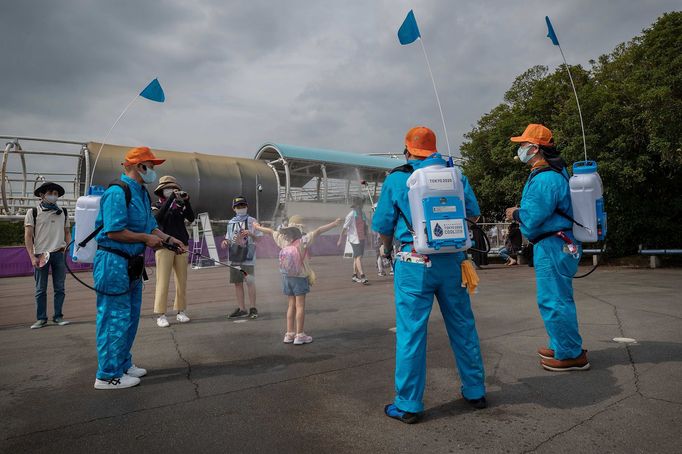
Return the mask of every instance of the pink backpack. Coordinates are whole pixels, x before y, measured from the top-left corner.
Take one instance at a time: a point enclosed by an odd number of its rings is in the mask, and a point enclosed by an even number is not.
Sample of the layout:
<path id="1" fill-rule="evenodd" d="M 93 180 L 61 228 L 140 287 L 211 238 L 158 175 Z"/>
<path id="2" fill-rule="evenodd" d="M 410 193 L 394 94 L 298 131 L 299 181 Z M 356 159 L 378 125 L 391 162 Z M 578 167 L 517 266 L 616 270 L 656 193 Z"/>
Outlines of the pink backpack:
<path id="1" fill-rule="evenodd" d="M 303 261 L 304 257 L 301 255 L 299 246 L 301 240 L 299 239 L 281 249 L 279 253 L 279 262 L 280 270 L 284 275 L 295 277 L 300 276 L 304 268 Z"/>

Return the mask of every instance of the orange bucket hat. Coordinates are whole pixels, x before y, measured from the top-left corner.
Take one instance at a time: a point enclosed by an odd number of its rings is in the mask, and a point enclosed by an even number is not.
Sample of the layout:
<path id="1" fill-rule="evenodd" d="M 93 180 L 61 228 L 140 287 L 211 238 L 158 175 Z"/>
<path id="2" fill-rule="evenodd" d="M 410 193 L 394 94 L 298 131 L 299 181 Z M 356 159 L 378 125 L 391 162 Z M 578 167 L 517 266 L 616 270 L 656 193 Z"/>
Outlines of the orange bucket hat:
<path id="1" fill-rule="evenodd" d="M 412 155 L 420 157 L 427 157 L 436 152 L 437 152 L 436 143 L 436 134 L 430 129 L 423 126 L 416 126 L 408 131 L 405 138 L 405 146 Z"/>
<path id="2" fill-rule="evenodd" d="M 151 150 L 147 147 L 136 147 L 131 149 L 127 152 L 125 156 L 125 160 L 122 164 L 125 166 L 137 164 L 144 162 L 151 162 L 155 165 L 159 165 L 166 161 L 163 159 L 157 159 Z"/>
<path id="3" fill-rule="evenodd" d="M 539 145 L 548 146 L 553 146 L 554 144 L 552 133 L 548 128 L 540 124 L 529 124 L 524 131 L 521 136 L 510 137 L 511 142 L 527 142 Z"/>

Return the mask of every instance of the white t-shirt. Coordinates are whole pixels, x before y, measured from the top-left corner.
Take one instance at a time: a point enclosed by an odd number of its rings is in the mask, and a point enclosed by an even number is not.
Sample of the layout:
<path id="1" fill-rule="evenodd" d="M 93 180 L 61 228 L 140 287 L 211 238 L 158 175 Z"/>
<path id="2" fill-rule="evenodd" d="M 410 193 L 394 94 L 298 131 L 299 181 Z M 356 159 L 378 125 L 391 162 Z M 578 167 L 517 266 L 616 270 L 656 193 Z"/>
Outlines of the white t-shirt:
<path id="1" fill-rule="evenodd" d="M 347 238 L 349 243 L 355 244 L 359 244 L 361 240 L 358 233 L 357 226 L 358 222 L 357 217 L 362 216 L 362 220 L 366 226 L 367 223 L 363 213 L 361 212 L 357 214 L 355 210 L 351 210 L 347 215 L 344 222 L 343 227 L 347 232 Z"/>
<path id="2" fill-rule="evenodd" d="M 69 228 L 69 222 L 63 210 L 59 215 L 53 210 L 44 211 L 40 205 L 37 208 L 37 215 L 34 223 L 32 209 L 27 211 L 24 224 L 26 226 L 32 226 L 34 229 L 34 254 L 41 254 L 47 252 L 53 252 L 66 247 L 65 236 L 65 228 Z"/>

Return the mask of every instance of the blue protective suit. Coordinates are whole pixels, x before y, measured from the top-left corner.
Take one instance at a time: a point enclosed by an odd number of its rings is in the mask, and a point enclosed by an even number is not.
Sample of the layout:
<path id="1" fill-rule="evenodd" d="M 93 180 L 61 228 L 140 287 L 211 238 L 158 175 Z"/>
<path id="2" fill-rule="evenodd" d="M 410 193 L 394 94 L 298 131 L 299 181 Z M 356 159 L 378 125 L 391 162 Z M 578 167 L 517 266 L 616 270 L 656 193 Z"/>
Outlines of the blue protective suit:
<path id="1" fill-rule="evenodd" d="M 541 240 L 534 245 L 533 256 L 536 279 L 538 305 L 549 339 L 548 347 L 554 350 L 556 360 L 577 358 L 582 352 L 582 341 L 578 328 L 578 323 L 575 303 L 573 297 L 572 278 L 577 271 L 579 260 L 566 250 L 564 241 L 555 235 Z M 567 171 L 563 169 L 563 175 L 553 171 L 544 171 L 535 168 L 531 173 L 523 190 L 520 208 L 514 214 L 514 218 L 519 222 L 522 234 L 531 240 L 549 232 L 562 231 L 574 241 L 582 252 L 581 244 L 575 240 L 572 233 L 572 222 L 558 214 L 556 210 L 560 210 L 573 217 Z"/>
<path id="2" fill-rule="evenodd" d="M 396 310 L 396 341 L 395 396 L 394 403 L 400 410 L 415 413 L 423 411 L 423 396 L 426 374 L 426 360 L 427 326 L 435 295 L 438 301 L 455 357 L 461 381 L 461 391 L 466 399 L 477 399 L 485 395 L 484 372 L 478 336 L 468 294 L 461 284 L 461 263 L 466 257 L 465 252 L 429 255 L 433 265 L 429 268 L 421 264 L 396 261 L 395 266 L 394 286 Z M 389 175 L 385 180 L 373 219 L 372 229 L 384 235 L 393 236 L 403 245 L 403 250 L 410 250 L 413 238 L 405 222 L 398 213 L 397 206 L 412 223 L 408 199 L 408 189 L 406 185 L 409 174 L 405 172 L 396 172 Z M 462 176 L 467 216 L 479 216 L 480 211 L 476 198 L 466 177 Z M 445 165 L 445 161 L 437 153 L 424 160 L 408 160 L 414 169 L 434 165 Z"/>
<path id="3" fill-rule="evenodd" d="M 139 280 L 131 286 L 128 275 L 126 258 L 98 249 L 94 261 L 94 277 L 95 287 L 107 293 L 120 293 L 130 289 L 129 293 L 119 296 L 109 296 L 97 293 L 97 311 L 96 326 L 98 365 L 97 378 L 103 380 L 120 377 L 133 365 L 130 351 L 136 335 L 140 316 L 143 284 Z M 121 231 L 125 229 L 138 233 L 150 233 L 157 228 L 156 220 L 152 214 L 146 189 L 136 181 L 123 174 L 120 179 L 129 185 L 131 192 L 130 206 L 126 206 L 124 189 L 114 185 L 105 191 L 100 202 L 100 210 L 95 227 L 104 226 L 96 238 L 98 245 L 122 251 L 130 255 L 138 255 L 144 253 L 145 243 L 125 243 L 109 239 L 106 233 Z"/>

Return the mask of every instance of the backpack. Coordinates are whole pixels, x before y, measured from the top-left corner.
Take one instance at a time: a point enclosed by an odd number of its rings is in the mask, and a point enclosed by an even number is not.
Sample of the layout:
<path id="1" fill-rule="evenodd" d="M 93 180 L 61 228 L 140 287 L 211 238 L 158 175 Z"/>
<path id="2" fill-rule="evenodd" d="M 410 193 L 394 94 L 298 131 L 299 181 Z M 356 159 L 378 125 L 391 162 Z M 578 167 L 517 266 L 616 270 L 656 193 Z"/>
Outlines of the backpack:
<path id="1" fill-rule="evenodd" d="M 126 207 L 129 208 L 131 202 L 132 196 L 131 190 L 127 183 L 119 179 L 115 179 L 109 184 L 108 188 L 111 188 L 113 186 L 117 186 L 121 188 L 124 192 L 125 199 L 126 203 Z M 98 227 L 89 235 L 82 241 L 77 245 L 80 247 L 84 247 L 103 229 L 104 225 Z M 147 189 L 144 186 L 147 200 L 151 210 L 151 198 Z"/>
<path id="2" fill-rule="evenodd" d="M 298 239 L 281 249 L 279 253 L 279 261 L 280 271 L 287 276 L 299 277 L 304 269 L 304 256 L 301 255 L 300 248 L 300 239 Z"/>

